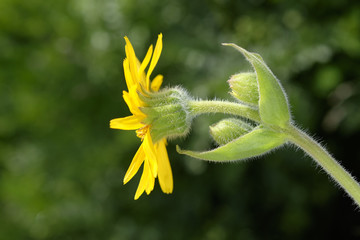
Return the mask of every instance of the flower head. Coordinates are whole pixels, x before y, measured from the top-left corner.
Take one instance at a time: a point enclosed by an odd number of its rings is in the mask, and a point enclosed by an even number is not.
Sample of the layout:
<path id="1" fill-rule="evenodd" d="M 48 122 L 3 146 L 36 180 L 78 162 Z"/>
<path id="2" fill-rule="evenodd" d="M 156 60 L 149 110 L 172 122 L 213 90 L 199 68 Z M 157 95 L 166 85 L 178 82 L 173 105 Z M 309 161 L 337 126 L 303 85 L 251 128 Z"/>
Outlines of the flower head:
<path id="1" fill-rule="evenodd" d="M 132 115 L 127 117 L 113 119 L 110 123 L 110 128 L 126 130 L 136 130 L 136 134 L 140 138 L 142 142 L 131 163 L 124 177 L 124 185 L 137 173 L 141 165 L 143 165 L 143 172 L 135 196 L 135 200 L 139 198 L 144 191 L 148 194 L 153 190 L 156 178 L 158 177 L 161 189 L 165 193 L 172 193 L 173 189 L 173 180 L 172 173 L 166 148 L 167 142 L 165 137 L 154 140 L 151 134 L 152 128 L 152 124 L 145 120 L 149 117 L 141 109 L 149 106 L 143 100 L 149 93 L 158 92 L 163 80 L 163 75 L 157 75 L 151 82 L 150 77 L 159 59 L 162 49 L 162 34 L 159 34 L 155 48 L 151 45 L 148 50 L 144 60 L 140 63 L 128 38 L 125 36 L 126 45 L 125 47 L 126 57 L 123 63 L 125 79 L 127 84 L 128 92 L 123 91 L 123 97 Z M 147 72 L 144 71 L 149 64 Z"/>

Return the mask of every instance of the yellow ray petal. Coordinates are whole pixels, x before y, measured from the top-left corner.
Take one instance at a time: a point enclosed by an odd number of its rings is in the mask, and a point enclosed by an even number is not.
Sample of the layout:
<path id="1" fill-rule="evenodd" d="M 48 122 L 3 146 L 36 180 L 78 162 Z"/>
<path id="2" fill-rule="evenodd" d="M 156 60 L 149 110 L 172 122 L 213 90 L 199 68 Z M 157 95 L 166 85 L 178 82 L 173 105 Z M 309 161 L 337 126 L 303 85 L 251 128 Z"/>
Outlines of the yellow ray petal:
<path id="1" fill-rule="evenodd" d="M 130 70 L 129 61 L 126 57 L 123 62 L 124 73 L 127 86 L 128 90 L 129 90 L 137 85 L 135 84 L 137 83 L 135 83 L 133 78 L 132 78 Z"/>
<path id="2" fill-rule="evenodd" d="M 141 106 L 141 104 L 138 100 L 138 96 L 136 88 L 131 88 L 128 92 L 123 95 L 127 95 L 132 106 L 136 108 L 136 109 Z"/>
<path id="3" fill-rule="evenodd" d="M 144 161 L 145 157 L 145 154 L 143 150 L 142 146 L 140 146 L 133 159 L 125 175 L 123 182 L 125 185 L 130 179 L 134 178 L 133 177 L 137 172 L 141 165 Z"/>
<path id="4" fill-rule="evenodd" d="M 131 75 L 132 73 L 132 77 L 136 82 L 139 78 L 138 73 L 138 61 L 136 56 L 135 53 L 134 49 L 131 43 L 127 37 L 126 36 L 124 37 L 126 42 L 125 49 L 126 55 L 129 60 L 130 69 Z"/>
<path id="5" fill-rule="evenodd" d="M 150 45 L 150 46 L 144 59 L 140 66 L 138 75 L 139 75 L 141 83 L 144 88 L 146 88 L 145 76 L 144 71 L 148 64 L 149 64 L 153 50 L 153 45 Z M 149 92 L 149 89 L 145 89 L 148 90 Z"/>
<path id="6" fill-rule="evenodd" d="M 144 126 L 140 121 L 141 120 L 137 117 L 133 115 L 134 116 L 128 116 L 128 117 L 112 119 L 110 122 L 110 128 L 116 129 L 127 130 L 135 130 L 140 128 Z"/>
<path id="7" fill-rule="evenodd" d="M 129 93 L 125 91 L 123 91 L 123 98 L 129 109 L 131 113 L 134 113 L 132 114 L 136 115 L 138 108 L 138 107 L 134 102 Z"/>
<path id="8" fill-rule="evenodd" d="M 149 174 L 151 177 L 151 170 L 149 168 L 148 164 L 146 164 L 146 160 L 145 160 L 143 168 L 143 172 L 134 198 L 136 200 L 140 197 L 145 190 L 148 184 Z"/>
<path id="9" fill-rule="evenodd" d="M 140 119 L 144 119 L 146 116 L 145 114 L 140 111 L 139 107 L 141 107 L 141 104 L 137 101 L 139 101 L 138 98 L 137 94 L 135 97 L 133 91 L 130 93 L 123 91 L 123 98 L 124 100 L 128 106 L 131 113 L 136 116 Z M 136 92 L 135 88 L 134 90 L 133 88 L 134 92 Z"/>
<path id="10" fill-rule="evenodd" d="M 161 32 L 158 36 L 158 39 L 155 47 L 153 56 L 151 60 L 149 68 L 147 74 L 146 79 L 146 83 L 149 88 L 150 82 L 150 77 L 160 57 L 162 49 L 162 36 Z"/>
<path id="11" fill-rule="evenodd" d="M 154 146 L 150 133 L 150 131 L 148 131 L 145 136 L 143 143 L 145 153 L 150 165 L 150 167 L 152 174 L 152 175 L 155 179 L 157 176 L 158 167 L 156 154 Z"/>
<path id="12" fill-rule="evenodd" d="M 173 189 L 173 177 L 171 168 L 166 147 L 166 141 L 165 139 L 156 144 L 157 155 L 158 157 L 158 177 L 159 183 L 161 188 L 164 193 L 172 193 Z"/>
<path id="13" fill-rule="evenodd" d="M 151 83 L 151 90 L 155 91 L 156 93 L 159 90 L 163 81 L 163 76 L 161 75 L 157 75 L 153 80 Z"/>
<path id="14" fill-rule="evenodd" d="M 139 85 L 138 86 L 137 88 L 133 88 L 129 90 L 129 94 L 131 95 L 132 100 L 136 105 L 136 106 L 140 107 L 145 105 L 142 100 L 141 100 L 139 96 L 139 92 L 141 92 L 141 89 Z"/>
<path id="15" fill-rule="evenodd" d="M 145 163 L 147 166 L 147 168 L 150 173 L 148 175 L 147 184 L 145 188 L 146 193 L 149 195 L 154 188 L 155 183 L 155 179 L 152 175 L 151 173 L 149 161 L 145 161 Z"/>

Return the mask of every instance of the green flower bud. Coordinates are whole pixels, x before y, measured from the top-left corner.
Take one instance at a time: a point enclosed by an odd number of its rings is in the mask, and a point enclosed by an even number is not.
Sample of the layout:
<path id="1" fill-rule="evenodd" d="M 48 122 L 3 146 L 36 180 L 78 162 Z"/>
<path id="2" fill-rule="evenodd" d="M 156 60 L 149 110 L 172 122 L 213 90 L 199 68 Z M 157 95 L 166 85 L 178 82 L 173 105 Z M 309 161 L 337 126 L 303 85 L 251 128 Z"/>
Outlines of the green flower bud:
<path id="1" fill-rule="evenodd" d="M 227 122 L 214 126 L 211 133 L 213 138 L 221 145 L 213 150 L 203 152 L 184 150 L 177 146 L 177 151 L 182 154 L 205 160 L 216 161 L 229 161 L 246 159 L 264 154 L 286 143 L 288 139 L 286 132 L 291 123 L 291 117 L 288 102 L 284 91 L 280 83 L 266 64 L 260 55 L 246 51 L 246 50 L 234 44 L 225 44 L 223 45 L 231 46 L 243 54 L 253 67 L 255 73 L 242 73 L 232 76 L 229 82 L 232 89 L 232 94 L 238 99 L 250 107 L 255 106 L 260 116 L 260 121 L 254 120 L 259 124 L 250 131 L 243 133 L 244 126 L 238 126 L 233 122 Z M 246 105 L 238 103 L 242 108 Z M 235 132 L 233 137 L 231 132 Z M 239 128 L 238 133 L 236 128 Z"/>
<path id="2" fill-rule="evenodd" d="M 217 123 L 211 126 L 210 127 L 210 134 L 214 140 L 214 141 L 220 145 L 224 145 L 230 142 L 251 131 L 253 128 L 252 126 L 239 119 L 231 118 L 227 118 L 229 119 L 224 119 Z"/>
<path id="3" fill-rule="evenodd" d="M 255 72 L 258 85 L 259 99 L 259 111 L 261 119 L 263 124 L 271 126 L 287 127 L 291 121 L 291 117 L 289 109 L 289 106 L 285 92 L 277 78 L 275 76 L 259 54 L 249 52 L 246 50 L 234 44 L 222 44 L 224 45 L 231 46 L 243 54 L 253 67 Z"/>
<path id="4" fill-rule="evenodd" d="M 257 83 L 256 74 L 253 72 L 247 72 L 245 73 L 241 73 L 233 75 L 228 82 L 232 90 L 231 94 L 236 98 L 242 102 L 253 106 L 258 106 L 259 98 L 258 84 Z"/>
<path id="5" fill-rule="evenodd" d="M 184 136 L 190 131 L 190 128 L 193 117 L 189 113 L 187 103 L 191 98 L 186 91 L 180 88 L 173 88 L 169 89 L 165 89 L 159 92 L 146 93 L 148 96 L 142 95 L 141 99 L 146 105 L 146 107 L 142 107 L 140 110 L 148 116 L 144 119 L 144 123 L 150 125 L 151 134 L 155 142 L 160 139 L 165 138 L 174 138 Z"/>

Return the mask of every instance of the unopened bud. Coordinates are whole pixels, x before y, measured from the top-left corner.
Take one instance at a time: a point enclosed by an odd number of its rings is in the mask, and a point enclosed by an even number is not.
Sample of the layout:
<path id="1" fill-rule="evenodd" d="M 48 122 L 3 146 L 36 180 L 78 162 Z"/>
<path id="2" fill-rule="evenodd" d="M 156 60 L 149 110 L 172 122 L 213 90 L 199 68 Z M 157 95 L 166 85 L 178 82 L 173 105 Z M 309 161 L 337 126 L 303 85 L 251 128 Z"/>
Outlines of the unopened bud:
<path id="1" fill-rule="evenodd" d="M 228 119 L 221 120 L 221 121 L 211 126 L 210 127 L 210 134 L 214 140 L 214 141 L 220 145 L 224 145 L 233 140 L 238 138 L 243 135 L 251 131 L 253 128 L 252 126 L 239 119 L 232 118 L 228 118 Z"/>
<path id="2" fill-rule="evenodd" d="M 253 106 L 258 106 L 259 99 L 258 82 L 257 84 L 256 74 L 252 72 L 247 72 L 245 73 L 241 73 L 233 75 L 228 82 L 229 82 L 230 88 L 232 89 L 231 94 L 236 98 L 242 102 Z"/>

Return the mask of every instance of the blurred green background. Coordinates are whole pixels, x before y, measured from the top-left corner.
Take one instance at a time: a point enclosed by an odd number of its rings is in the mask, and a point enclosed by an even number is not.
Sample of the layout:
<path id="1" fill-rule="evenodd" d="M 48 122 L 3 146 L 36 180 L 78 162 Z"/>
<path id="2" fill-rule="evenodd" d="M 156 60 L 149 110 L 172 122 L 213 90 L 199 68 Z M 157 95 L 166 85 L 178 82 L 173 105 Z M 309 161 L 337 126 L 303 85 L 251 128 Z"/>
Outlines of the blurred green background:
<path id="1" fill-rule="evenodd" d="M 297 123 L 325 144 L 350 172 L 360 180 L 360 153 L 359 149 L 360 127 L 360 1 L 320 0 L 287 1 L 283 0 L 232 0 L 165 1 L 157 0 L 70 0 L 54 1 L 32 0 L 1 0 L 0 6 L 0 239 L 236 239 L 360 239 L 360 222 L 359 211 L 348 197 L 301 151 L 289 146 L 254 160 L 229 164 L 218 164 L 203 162 L 177 154 L 175 144 L 188 149 L 204 150 L 214 147 L 208 133 L 208 126 L 223 116 L 217 115 L 203 116 L 195 120 L 191 134 L 185 139 L 170 142 L 168 149 L 173 170 L 175 186 L 173 195 L 162 194 L 158 182 L 151 196 L 144 195 L 137 201 L 133 200 L 140 174 L 123 187 L 122 179 L 139 144 L 139 140 L 132 131 L 109 130 L 109 119 L 129 115 L 128 109 L 122 99 L 122 92 L 126 87 L 123 76 L 122 61 L 125 56 L 123 36 L 127 35 L 132 42 L 139 58 L 143 57 L 148 46 L 156 41 L 157 34 L 162 32 L 164 36 L 164 50 L 154 74 L 164 74 L 164 87 L 181 85 L 193 95 L 205 99 L 219 98 L 230 99 L 226 80 L 234 73 L 251 68 L 239 53 L 230 48 L 220 46 L 221 42 L 234 42 L 249 50 L 260 53 L 283 84 L 292 105 L 292 113 Z"/>

